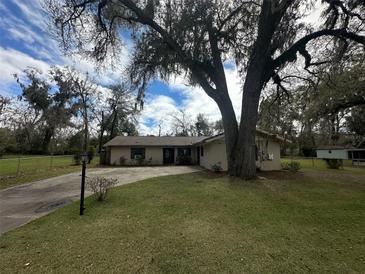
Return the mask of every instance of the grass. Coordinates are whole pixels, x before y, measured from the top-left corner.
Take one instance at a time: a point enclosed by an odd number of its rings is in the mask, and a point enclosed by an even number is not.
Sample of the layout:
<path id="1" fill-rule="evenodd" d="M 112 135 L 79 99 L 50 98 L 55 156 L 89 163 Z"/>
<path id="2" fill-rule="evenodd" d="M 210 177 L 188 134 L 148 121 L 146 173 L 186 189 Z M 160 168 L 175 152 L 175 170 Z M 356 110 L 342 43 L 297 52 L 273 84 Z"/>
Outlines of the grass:
<path id="1" fill-rule="evenodd" d="M 332 170 L 328 169 L 328 168 L 325 161 L 321 159 L 311 158 L 293 158 L 293 161 L 297 161 L 300 163 L 302 169 L 310 170 L 327 171 L 343 173 L 343 172 L 348 173 L 352 173 L 365 174 L 365 168 L 363 167 L 352 166 L 351 164 L 351 160 L 344 160 L 343 163 L 344 167 L 337 170 Z M 281 161 L 283 163 L 292 161 L 292 159 L 288 158 L 282 158 Z"/>
<path id="2" fill-rule="evenodd" d="M 52 157 L 48 156 L 31 156 L 18 159 L 19 158 L 12 157 L 5 159 L 0 159 L 0 189 L 3 189 L 12 186 L 61 175 L 73 172 L 79 171 L 82 167 L 73 165 L 73 160 L 72 156 L 56 156 Z M 98 157 L 95 157 L 89 167 L 92 167 L 96 165 L 98 161 Z"/>
<path id="3" fill-rule="evenodd" d="M 285 172 L 264 173 L 265 180 L 246 182 L 224 176 L 207 173 L 199 173 L 155 178 L 113 189 L 105 202 L 97 202 L 90 196 L 86 201 L 86 215 L 78 217 L 78 203 L 74 203 L 29 224 L 0 236 L 0 269 L 6 273 L 165 273 L 365 273 L 365 193 L 364 176 L 332 173 L 332 177 L 318 176 L 318 172 L 305 171 L 297 174 Z"/>

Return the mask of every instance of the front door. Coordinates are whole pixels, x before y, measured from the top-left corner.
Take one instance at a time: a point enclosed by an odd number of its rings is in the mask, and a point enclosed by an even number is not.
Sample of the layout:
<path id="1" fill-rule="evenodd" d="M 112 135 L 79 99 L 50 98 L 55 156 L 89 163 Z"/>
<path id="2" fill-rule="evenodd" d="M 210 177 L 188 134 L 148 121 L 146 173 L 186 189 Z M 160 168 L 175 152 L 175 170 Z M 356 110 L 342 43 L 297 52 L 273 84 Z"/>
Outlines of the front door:
<path id="1" fill-rule="evenodd" d="M 166 165 L 170 164 L 174 164 L 175 154 L 174 156 L 175 152 L 175 149 L 173 148 L 163 148 L 163 164 L 167 164 Z"/>

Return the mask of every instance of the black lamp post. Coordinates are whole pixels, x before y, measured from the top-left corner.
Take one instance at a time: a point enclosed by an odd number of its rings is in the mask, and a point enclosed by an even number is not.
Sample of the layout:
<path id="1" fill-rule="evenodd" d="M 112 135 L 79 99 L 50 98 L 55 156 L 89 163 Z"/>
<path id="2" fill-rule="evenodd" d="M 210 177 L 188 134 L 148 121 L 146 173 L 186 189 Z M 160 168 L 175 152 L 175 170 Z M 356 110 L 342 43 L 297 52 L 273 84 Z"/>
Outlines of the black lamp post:
<path id="1" fill-rule="evenodd" d="M 86 170 L 86 165 L 88 158 L 88 154 L 85 152 L 81 154 L 82 166 L 81 184 L 81 188 L 80 203 L 80 215 L 83 215 L 83 211 L 85 210 L 84 203 L 85 184 Z"/>

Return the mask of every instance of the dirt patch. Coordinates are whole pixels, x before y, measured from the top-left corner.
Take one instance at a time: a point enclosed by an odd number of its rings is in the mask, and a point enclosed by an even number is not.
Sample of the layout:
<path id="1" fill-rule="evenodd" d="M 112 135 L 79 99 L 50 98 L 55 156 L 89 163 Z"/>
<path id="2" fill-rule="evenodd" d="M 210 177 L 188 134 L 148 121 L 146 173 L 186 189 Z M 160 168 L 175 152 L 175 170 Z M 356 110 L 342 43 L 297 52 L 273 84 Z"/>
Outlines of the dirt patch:
<path id="1" fill-rule="evenodd" d="M 302 172 L 297 172 L 297 173 L 281 170 L 279 171 L 260 171 L 258 174 L 259 177 L 270 180 L 296 180 L 298 177 L 303 175 Z"/>

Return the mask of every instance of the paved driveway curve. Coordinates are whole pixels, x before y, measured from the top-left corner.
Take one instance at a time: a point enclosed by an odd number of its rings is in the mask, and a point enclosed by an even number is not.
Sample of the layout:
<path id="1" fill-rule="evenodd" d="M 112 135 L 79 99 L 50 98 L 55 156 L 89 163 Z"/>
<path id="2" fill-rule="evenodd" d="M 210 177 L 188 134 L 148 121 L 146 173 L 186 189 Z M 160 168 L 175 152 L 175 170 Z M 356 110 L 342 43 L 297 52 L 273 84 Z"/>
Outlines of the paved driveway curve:
<path id="1" fill-rule="evenodd" d="M 80 191 L 80 172 L 51 178 L 30 183 L 13 187 L 0 191 L 0 233 L 3 233 L 34 220 L 70 203 L 79 199 Z M 97 176 L 101 176 L 117 178 L 119 182 L 118 185 L 126 184 L 153 177 L 195 172 L 201 170 L 197 167 L 185 166 L 165 166 L 163 167 L 148 167 L 104 168 L 92 169 L 87 171 L 87 177 Z M 92 194 L 87 191 L 86 195 Z"/>

